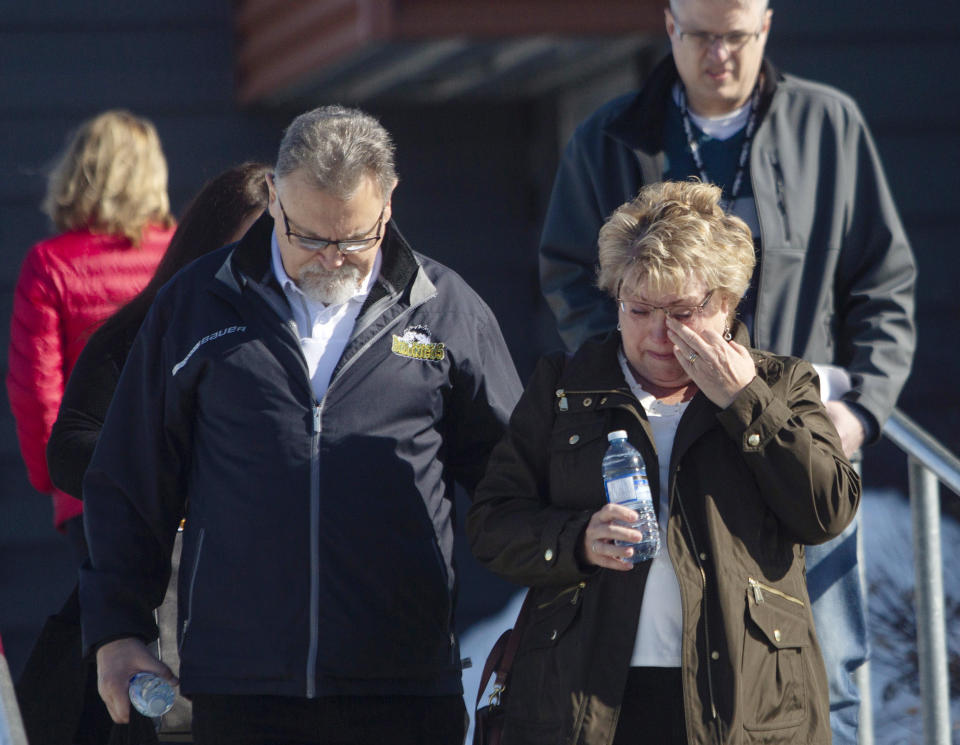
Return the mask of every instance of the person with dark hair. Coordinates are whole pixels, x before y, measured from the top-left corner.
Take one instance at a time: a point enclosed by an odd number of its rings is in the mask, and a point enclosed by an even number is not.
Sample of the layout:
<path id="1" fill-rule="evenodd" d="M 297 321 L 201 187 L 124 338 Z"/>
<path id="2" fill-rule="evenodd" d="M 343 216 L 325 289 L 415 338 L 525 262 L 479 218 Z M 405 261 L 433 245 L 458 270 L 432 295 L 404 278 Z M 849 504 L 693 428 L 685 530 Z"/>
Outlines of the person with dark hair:
<path id="1" fill-rule="evenodd" d="M 109 110 L 83 122 L 50 172 L 42 208 L 59 234 L 34 245 L 24 259 L 14 293 L 6 384 L 21 450 L 31 484 L 42 493 L 53 495 L 53 525 L 67 536 L 79 560 L 85 553 L 80 502 L 51 484 L 44 452 L 65 386 L 82 348 L 98 325 L 143 288 L 153 274 L 172 236 L 173 223 L 167 191 L 168 169 L 157 132 L 150 121 L 123 110 Z"/>
<path id="2" fill-rule="evenodd" d="M 206 183 L 187 208 L 164 256 L 151 280 L 141 292 L 102 325 L 88 343 L 88 348 L 80 357 L 67 385 L 57 419 L 52 429 L 47 449 L 47 461 L 51 479 L 56 487 L 81 500 L 82 482 L 122 368 L 137 332 L 157 292 L 182 268 L 204 254 L 238 240 L 267 207 L 266 175 L 271 171 L 269 165 L 248 162 L 227 170 Z"/>
<path id="3" fill-rule="evenodd" d="M 270 166 L 257 163 L 243 163 L 224 172 L 207 182 L 189 205 L 153 277 L 139 293 L 112 316 L 93 334 L 73 368 L 48 442 L 46 455 L 52 481 L 56 487 L 77 500 L 82 499 L 82 480 L 94 450 L 118 380 L 134 338 L 158 290 L 182 268 L 204 254 L 237 240 L 267 207 L 266 177 Z M 60 612 L 49 618 L 17 684 L 17 692 L 29 741 L 37 745 L 75 742 L 103 743 L 111 726 L 109 715 L 96 693 L 96 674 L 82 663 L 78 593 L 75 589 Z M 152 723 L 139 718 L 135 733 L 113 726 L 111 742 L 124 743 L 132 736 L 138 743 L 155 740 Z M 170 595 L 164 606 L 175 606 L 175 593 Z"/>
<path id="4" fill-rule="evenodd" d="M 480 297 L 455 272 L 411 248 L 394 223 L 392 197 L 397 184 L 392 137 L 374 117 L 355 109 L 327 105 L 299 115 L 286 130 L 269 184 L 269 209 L 236 244 L 194 262 L 160 290 L 131 349 L 83 485 L 90 562 L 80 570 L 84 647 L 96 652 L 101 694 L 115 722 L 129 718 L 128 680 L 138 672 L 152 672 L 175 684 L 177 677 L 146 645 L 158 632 L 153 612 L 167 588 L 171 549 L 185 511 L 180 581 L 180 690 L 193 704 L 193 734 L 197 744 L 368 743 L 462 745 L 466 727 L 459 646 L 455 632 L 454 481 L 472 492 L 519 396 L 520 384 L 496 318 Z"/>

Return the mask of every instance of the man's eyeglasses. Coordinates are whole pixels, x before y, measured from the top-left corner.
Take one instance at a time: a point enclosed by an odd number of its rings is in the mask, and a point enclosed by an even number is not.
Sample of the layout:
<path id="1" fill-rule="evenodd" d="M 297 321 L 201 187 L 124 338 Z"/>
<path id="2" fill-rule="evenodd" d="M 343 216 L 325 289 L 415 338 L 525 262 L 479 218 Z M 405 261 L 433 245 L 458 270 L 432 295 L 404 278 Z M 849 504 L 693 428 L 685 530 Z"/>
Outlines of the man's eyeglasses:
<path id="1" fill-rule="evenodd" d="M 752 40 L 757 41 L 762 33 L 762 30 L 756 32 L 734 31 L 721 34 L 716 34 L 704 31 L 684 31 L 677 27 L 677 35 L 681 42 L 688 41 L 694 43 L 702 50 L 711 49 L 718 41 L 728 50 L 732 52 L 738 51 Z"/>
<path id="2" fill-rule="evenodd" d="M 642 321 L 650 319 L 655 311 L 661 310 L 667 318 L 672 318 L 682 323 L 688 323 L 703 312 L 715 291 L 711 290 L 705 297 L 702 302 L 696 305 L 690 305 L 678 304 L 666 306 L 656 306 L 638 301 L 623 299 L 619 299 L 620 308 L 629 318 L 638 321 Z"/>
<path id="3" fill-rule="evenodd" d="M 321 251 L 332 245 L 342 254 L 353 253 L 366 250 L 374 246 L 381 237 L 382 223 L 385 211 L 385 205 L 382 209 L 376 224 L 368 233 L 375 231 L 375 235 L 363 238 L 344 240 L 332 240 L 316 237 L 304 236 L 291 231 L 287 215 L 277 193 L 277 202 L 284 220 L 285 232 L 287 239 L 295 243 L 300 247 L 309 251 Z"/>

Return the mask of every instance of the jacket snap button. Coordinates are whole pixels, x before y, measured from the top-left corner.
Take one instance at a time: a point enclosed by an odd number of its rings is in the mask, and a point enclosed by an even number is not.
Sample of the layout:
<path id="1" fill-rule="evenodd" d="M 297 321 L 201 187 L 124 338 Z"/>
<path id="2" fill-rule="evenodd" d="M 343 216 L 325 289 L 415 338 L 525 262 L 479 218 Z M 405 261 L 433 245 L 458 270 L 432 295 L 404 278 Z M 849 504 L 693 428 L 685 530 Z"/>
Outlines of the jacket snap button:
<path id="1" fill-rule="evenodd" d="M 774 632 L 774 637 L 777 642 L 781 641 L 781 632 L 779 629 L 775 629 Z"/>
<path id="2" fill-rule="evenodd" d="M 550 638 L 551 641 L 555 641 L 558 637 L 558 631 L 555 629 L 551 631 Z"/>
<path id="3" fill-rule="evenodd" d="M 707 557 L 706 553 L 702 552 L 699 554 L 699 558 L 702 560 L 706 560 L 707 558 Z"/>
<path id="4" fill-rule="evenodd" d="M 719 660 L 720 657 L 719 652 L 715 651 L 714 650 L 711 654 L 711 658 L 714 660 Z"/>
<path id="5" fill-rule="evenodd" d="M 754 433 L 754 434 L 749 435 L 747 441 L 749 446 L 754 447 L 758 446 L 760 442 L 760 438 L 758 434 Z"/>
<path id="6" fill-rule="evenodd" d="M 554 553 L 552 549 L 547 549 L 544 553 L 544 557 L 546 561 L 550 561 L 554 558 Z"/>
<path id="7" fill-rule="evenodd" d="M 583 405 L 584 407 L 588 407 L 593 403 L 592 398 L 588 397 L 583 399 Z"/>
<path id="8" fill-rule="evenodd" d="M 606 403 L 607 399 L 608 398 L 604 397 L 600 400 L 600 404 L 602 405 Z"/>
<path id="9" fill-rule="evenodd" d="M 573 445 L 579 442 L 580 438 L 580 436 L 576 434 L 570 436 L 568 440 L 569 444 Z"/>

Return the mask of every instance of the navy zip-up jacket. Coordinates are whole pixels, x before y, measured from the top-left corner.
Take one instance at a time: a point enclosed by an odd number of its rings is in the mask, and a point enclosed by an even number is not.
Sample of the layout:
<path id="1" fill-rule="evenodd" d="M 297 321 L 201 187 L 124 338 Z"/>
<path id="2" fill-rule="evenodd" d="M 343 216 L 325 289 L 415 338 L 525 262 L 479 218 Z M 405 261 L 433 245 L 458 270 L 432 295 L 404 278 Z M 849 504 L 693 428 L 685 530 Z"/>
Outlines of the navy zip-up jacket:
<path id="1" fill-rule="evenodd" d="M 121 636 L 156 637 L 153 609 L 161 602 L 169 573 L 169 555 L 179 519 L 187 515 L 179 583 L 182 692 L 316 697 L 333 694 L 453 694 L 461 692 L 459 651 L 454 634 L 453 480 L 472 491 L 520 393 L 520 383 L 495 317 L 485 303 L 453 271 L 411 250 L 392 223 L 387 227 L 380 275 L 364 305 L 322 401 L 314 397 L 290 310 L 269 264 L 272 219 L 265 214 L 239 243 L 204 257 L 181 272 L 159 293 L 129 356 L 83 486 L 90 562 L 80 573 L 85 649 Z"/>

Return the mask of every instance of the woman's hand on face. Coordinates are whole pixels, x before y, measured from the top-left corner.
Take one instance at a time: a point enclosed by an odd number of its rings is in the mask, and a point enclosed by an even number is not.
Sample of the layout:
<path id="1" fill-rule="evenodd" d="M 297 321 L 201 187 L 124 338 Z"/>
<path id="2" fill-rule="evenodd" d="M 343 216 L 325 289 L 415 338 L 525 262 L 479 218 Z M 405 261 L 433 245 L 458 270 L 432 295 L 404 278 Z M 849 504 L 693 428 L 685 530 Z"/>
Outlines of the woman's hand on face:
<path id="1" fill-rule="evenodd" d="M 640 518 L 635 511 L 618 504 L 608 503 L 592 515 L 584 534 L 583 554 L 587 563 L 595 566 L 622 571 L 629 571 L 635 565 L 625 560 L 633 555 L 634 549 L 627 546 L 618 546 L 613 542 L 617 540 L 633 543 L 643 540 L 643 533 L 616 522 L 632 524 Z"/>
<path id="2" fill-rule="evenodd" d="M 756 376 L 755 365 L 747 349 L 734 341 L 727 341 L 715 330 L 708 328 L 698 332 L 669 317 L 666 322 L 669 337 L 674 345 L 674 353 L 679 363 L 697 386 L 711 401 L 721 408 L 729 406 L 737 396 Z"/>

